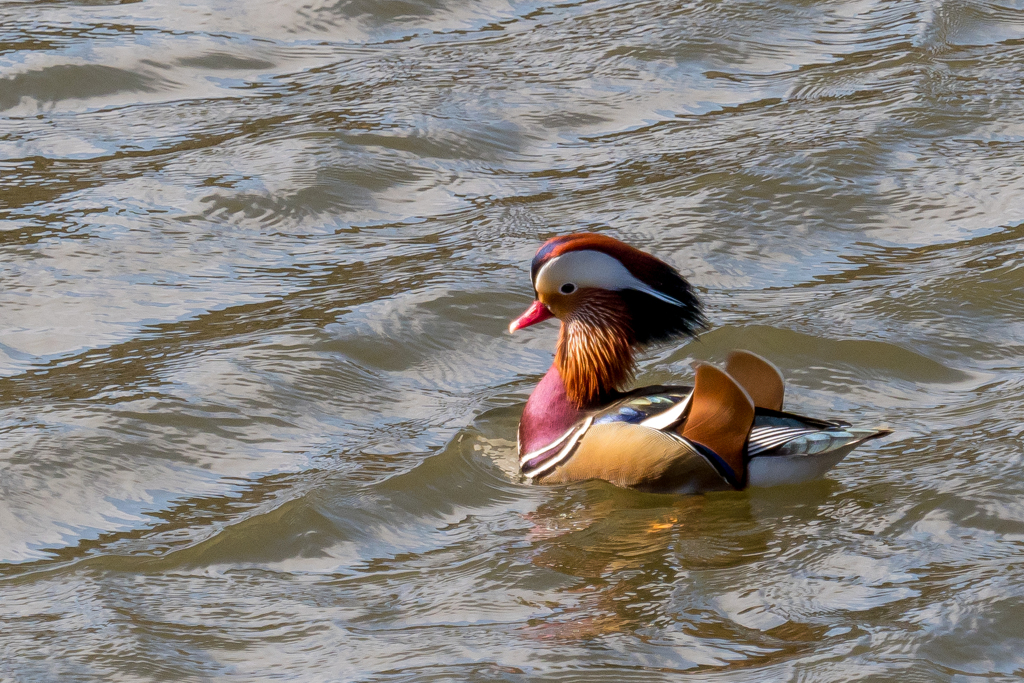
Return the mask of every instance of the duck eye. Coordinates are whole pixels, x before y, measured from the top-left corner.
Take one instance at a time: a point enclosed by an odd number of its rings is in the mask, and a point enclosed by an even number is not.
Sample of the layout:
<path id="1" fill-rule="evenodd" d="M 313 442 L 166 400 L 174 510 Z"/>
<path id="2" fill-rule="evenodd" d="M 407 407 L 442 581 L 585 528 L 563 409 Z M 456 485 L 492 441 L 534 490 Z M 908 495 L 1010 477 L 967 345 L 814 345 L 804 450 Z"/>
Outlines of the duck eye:
<path id="1" fill-rule="evenodd" d="M 560 288 L 561 293 L 568 295 L 573 293 L 576 289 L 576 285 L 571 283 L 565 283 Z"/>

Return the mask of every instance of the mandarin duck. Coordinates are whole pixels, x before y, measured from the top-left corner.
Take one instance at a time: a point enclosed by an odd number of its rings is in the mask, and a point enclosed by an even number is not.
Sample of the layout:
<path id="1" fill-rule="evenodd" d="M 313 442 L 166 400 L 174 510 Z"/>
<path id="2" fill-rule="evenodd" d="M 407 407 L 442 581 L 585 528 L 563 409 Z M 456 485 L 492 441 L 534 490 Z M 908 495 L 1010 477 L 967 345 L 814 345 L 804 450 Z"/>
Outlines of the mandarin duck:
<path id="1" fill-rule="evenodd" d="M 696 363 L 693 386 L 650 386 L 623 392 L 635 372 L 635 352 L 654 342 L 694 336 L 707 325 L 700 300 L 687 281 L 671 265 L 609 236 L 584 233 L 556 237 L 542 244 L 531 264 L 531 277 L 536 297 L 529 309 L 509 325 L 510 333 L 554 317 L 561 322 L 554 363 L 527 400 L 517 433 L 521 474 L 534 483 L 554 484 L 600 478 L 619 486 L 655 492 L 690 493 L 800 483 L 819 477 L 863 442 L 888 434 L 890 430 L 854 429 L 847 422 L 808 418 L 782 411 L 785 385 L 776 366 L 749 351 L 731 352 L 723 369 L 707 363 Z"/>

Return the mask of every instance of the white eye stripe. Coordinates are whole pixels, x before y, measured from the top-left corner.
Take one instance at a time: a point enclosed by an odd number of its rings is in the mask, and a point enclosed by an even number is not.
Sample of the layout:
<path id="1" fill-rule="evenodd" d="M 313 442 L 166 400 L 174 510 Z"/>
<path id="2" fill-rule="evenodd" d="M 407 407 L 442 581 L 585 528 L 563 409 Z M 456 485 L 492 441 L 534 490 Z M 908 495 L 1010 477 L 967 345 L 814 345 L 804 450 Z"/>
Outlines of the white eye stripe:
<path id="1" fill-rule="evenodd" d="M 639 281 L 641 286 L 632 287 L 632 289 L 646 293 L 662 301 L 679 307 L 683 307 L 682 302 Z"/>
<path id="2" fill-rule="evenodd" d="M 631 274 L 620 261 L 605 253 L 591 250 L 582 250 L 567 253 L 550 260 L 539 270 L 534 285 L 539 293 L 554 294 L 560 291 L 562 286 L 571 284 L 578 288 L 592 287 L 613 291 L 631 289 L 645 293 L 667 303 L 682 307 L 682 303 L 670 296 L 653 288 Z"/>

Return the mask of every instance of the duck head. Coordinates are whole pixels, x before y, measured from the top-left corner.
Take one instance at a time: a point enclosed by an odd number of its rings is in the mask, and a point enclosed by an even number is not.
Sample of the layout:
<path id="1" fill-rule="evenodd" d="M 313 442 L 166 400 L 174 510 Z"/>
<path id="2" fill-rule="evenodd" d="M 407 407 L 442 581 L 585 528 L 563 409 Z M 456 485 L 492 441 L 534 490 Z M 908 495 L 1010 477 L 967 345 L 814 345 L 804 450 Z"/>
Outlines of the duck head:
<path id="1" fill-rule="evenodd" d="M 706 325 L 701 303 L 689 284 L 675 269 L 657 258 L 608 236 L 588 233 L 580 233 L 553 238 L 542 245 L 533 259 L 531 273 L 536 299 L 528 310 L 510 324 L 510 333 L 554 317 L 562 322 L 554 364 L 562 377 L 568 399 L 579 409 L 596 406 L 611 397 L 632 378 L 635 367 L 634 350 L 652 342 L 694 335 Z"/>

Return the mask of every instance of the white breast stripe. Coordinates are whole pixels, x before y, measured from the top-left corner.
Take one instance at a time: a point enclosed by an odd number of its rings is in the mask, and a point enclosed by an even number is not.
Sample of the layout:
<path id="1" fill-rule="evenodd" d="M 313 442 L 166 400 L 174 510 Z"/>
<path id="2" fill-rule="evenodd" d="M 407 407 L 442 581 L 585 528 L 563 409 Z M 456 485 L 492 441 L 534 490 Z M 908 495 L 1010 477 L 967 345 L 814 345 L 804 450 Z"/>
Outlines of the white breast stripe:
<path id="1" fill-rule="evenodd" d="M 587 430 L 593 421 L 593 416 L 589 416 L 580 428 L 558 454 L 544 462 L 531 472 L 523 474 L 530 480 L 552 468 L 566 458 L 579 440 Z"/>
<path id="2" fill-rule="evenodd" d="M 660 430 L 665 429 L 678 421 L 691 402 L 693 392 L 691 392 L 685 399 L 675 406 L 664 412 L 641 421 L 639 425 Z"/>
<path id="3" fill-rule="evenodd" d="M 559 438 L 547 445 L 530 453 L 523 455 L 520 459 L 520 467 L 531 460 L 548 451 L 552 450 L 558 446 L 564 441 L 577 429 L 573 426 Z"/>

